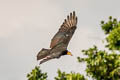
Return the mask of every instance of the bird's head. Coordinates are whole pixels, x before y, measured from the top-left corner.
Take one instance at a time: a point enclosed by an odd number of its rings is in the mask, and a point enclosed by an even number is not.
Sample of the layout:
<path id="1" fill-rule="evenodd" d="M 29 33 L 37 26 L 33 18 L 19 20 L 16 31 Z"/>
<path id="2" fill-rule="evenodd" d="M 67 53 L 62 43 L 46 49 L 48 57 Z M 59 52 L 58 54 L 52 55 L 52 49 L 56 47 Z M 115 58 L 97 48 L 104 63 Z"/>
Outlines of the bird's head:
<path id="1" fill-rule="evenodd" d="M 67 51 L 64 51 L 62 55 L 68 55 L 73 56 L 70 51 L 66 50 Z"/>

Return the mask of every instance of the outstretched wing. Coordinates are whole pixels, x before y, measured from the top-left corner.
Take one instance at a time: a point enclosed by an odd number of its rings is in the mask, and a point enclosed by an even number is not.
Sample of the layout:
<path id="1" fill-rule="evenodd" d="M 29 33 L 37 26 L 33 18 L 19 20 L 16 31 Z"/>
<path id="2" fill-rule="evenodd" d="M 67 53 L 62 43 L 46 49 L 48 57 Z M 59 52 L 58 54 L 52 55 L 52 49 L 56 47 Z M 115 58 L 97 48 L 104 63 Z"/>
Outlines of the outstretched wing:
<path id="1" fill-rule="evenodd" d="M 67 19 L 65 19 L 59 30 L 56 34 L 51 41 L 50 49 L 51 48 L 53 48 L 59 44 L 63 43 L 64 45 L 64 47 L 65 45 L 67 49 L 67 46 L 71 38 L 75 31 L 77 23 L 77 18 L 75 14 L 75 12 L 71 13 L 69 13 L 71 14 L 67 16 Z"/>

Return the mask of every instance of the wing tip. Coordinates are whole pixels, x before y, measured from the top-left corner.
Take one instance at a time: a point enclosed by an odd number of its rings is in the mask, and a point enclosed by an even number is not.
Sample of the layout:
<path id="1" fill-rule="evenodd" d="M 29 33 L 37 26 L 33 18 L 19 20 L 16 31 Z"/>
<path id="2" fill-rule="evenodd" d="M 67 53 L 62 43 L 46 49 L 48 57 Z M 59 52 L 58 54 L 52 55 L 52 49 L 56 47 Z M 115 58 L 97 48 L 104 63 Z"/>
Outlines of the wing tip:
<path id="1" fill-rule="evenodd" d="M 64 21 L 64 24 L 61 25 L 66 25 L 64 26 L 68 28 L 75 27 L 77 24 L 77 19 L 78 21 L 75 11 L 74 11 L 70 13 Z"/>

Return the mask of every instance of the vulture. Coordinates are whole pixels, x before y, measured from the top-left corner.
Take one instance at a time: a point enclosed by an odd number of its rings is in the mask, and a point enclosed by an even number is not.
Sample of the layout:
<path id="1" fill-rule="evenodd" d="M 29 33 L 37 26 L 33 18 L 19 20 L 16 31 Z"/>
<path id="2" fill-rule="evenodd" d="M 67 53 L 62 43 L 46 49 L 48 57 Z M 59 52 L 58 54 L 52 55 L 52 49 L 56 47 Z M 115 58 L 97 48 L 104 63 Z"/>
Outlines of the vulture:
<path id="1" fill-rule="evenodd" d="M 77 17 L 75 13 L 75 11 L 71 12 L 73 13 L 70 13 L 64 21 L 63 23 L 60 27 L 58 31 L 52 39 L 51 41 L 50 48 L 51 49 L 47 49 L 43 48 L 41 50 L 37 55 L 37 60 L 41 60 L 40 63 L 41 64 L 49 60 L 53 59 L 57 59 L 61 57 L 62 56 L 67 55 L 71 55 L 72 56 L 71 52 L 67 50 L 67 48 L 68 44 L 72 37 L 77 27 Z"/>

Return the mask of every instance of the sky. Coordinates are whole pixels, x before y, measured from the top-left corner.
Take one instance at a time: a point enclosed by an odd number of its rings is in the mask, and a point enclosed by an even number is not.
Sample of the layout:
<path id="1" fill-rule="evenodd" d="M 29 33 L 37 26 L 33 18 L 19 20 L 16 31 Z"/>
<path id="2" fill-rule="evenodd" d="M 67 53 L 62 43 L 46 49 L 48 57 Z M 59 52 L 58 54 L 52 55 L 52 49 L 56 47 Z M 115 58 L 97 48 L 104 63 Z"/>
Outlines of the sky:
<path id="1" fill-rule="evenodd" d="M 100 21 L 103 20 L 107 20 L 109 16 L 112 16 L 118 19 L 120 18 L 120 9 L 119 11 L 120 5 L 119 6 L 120 0 L 58 0 L 7 0 L 0 0 L 0 55 L 0 80 L 27 80 L 26 76 L 34 67 L 39 65 L 39 61 L 36 60 L 36 56 L 39 51 L 43 48 L 49 48 L 50 43 L 52 38 L 58 30 L 60 26 L 66 17 L 70 12 L 75 11 L 78 18 L 78 21 L 77 28 L 69 44 L 68 49 L 73 55 L 72 57 L 70 56 L 64 56 L 59 59 L 54 59 L 40 65 L 41 70 L 48 73 L 48 79 L 51 80 L 55 77 L 58 69 L 61 69 L 61 71 L 69 72 L 73 71 L 74 72 L 78 72 L 85 75 L 85 63 L 79 63 L 77 62 L 77 58 L 78 56 L 83 57 L 85 57 L 84 56 L 81 51 L 81 50 L 90 48 L 94 45 L 97 45 L 99 49 L 104 49 L 104 45 L 103 45 L 102 41 L 104 38 L 104 34 L 102 30 L 101 31 Z"/>

